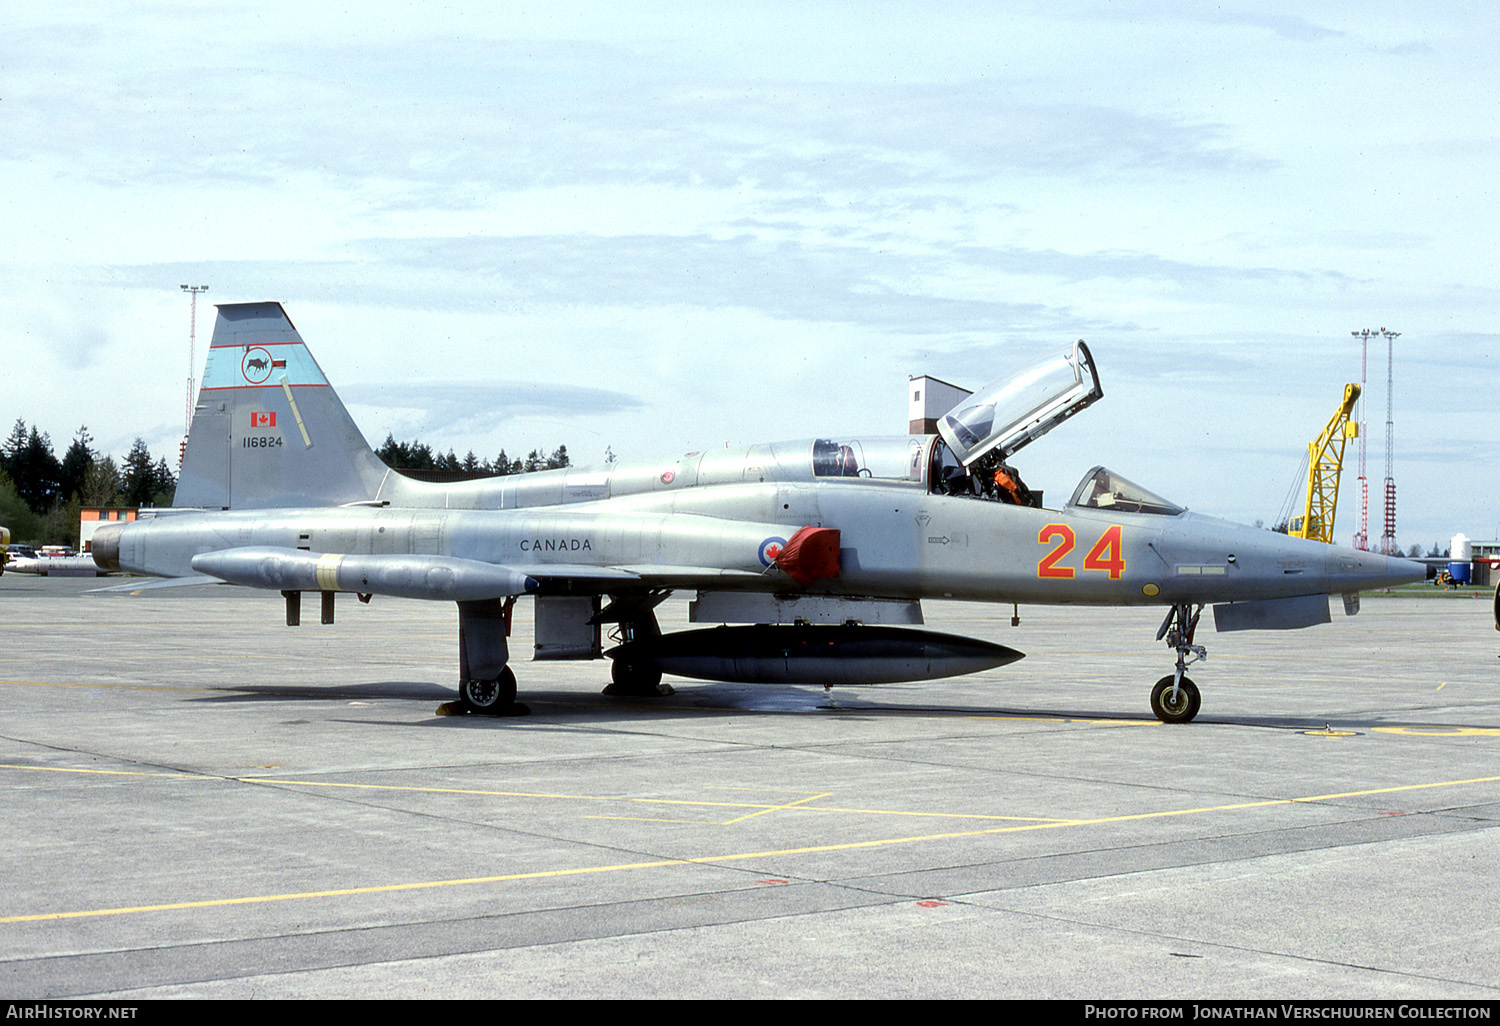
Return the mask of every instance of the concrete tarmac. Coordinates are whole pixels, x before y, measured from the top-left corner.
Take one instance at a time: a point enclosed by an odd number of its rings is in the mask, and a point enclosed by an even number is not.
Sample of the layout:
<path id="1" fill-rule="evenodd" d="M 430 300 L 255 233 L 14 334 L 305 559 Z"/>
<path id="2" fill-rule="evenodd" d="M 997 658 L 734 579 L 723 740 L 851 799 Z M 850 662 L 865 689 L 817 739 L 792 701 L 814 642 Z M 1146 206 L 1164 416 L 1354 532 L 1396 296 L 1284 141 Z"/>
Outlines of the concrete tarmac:
<path id="1" fill-rule="evenodd" d="M 0 576 L 1 995 L 7 998 L 311 997 L 1418 998 L 1500 998 L 1500 642 L 1487 600 L 1366 596 L 1360 615 L 1302 631 L 1214 634 L 1204 614 L 1209 660 L 1189 670 L 1204 692 L 1197 722 L 1167 727 L 1150 716 L 1147 694 L 1172 657 L 1153 637 L 1164 611 L 1023 607 L 1018 628 L 1006 607 L 927 603 L 928 626 L 1010 645 L 1029 654 L 1010 667 L 946 681 L 837 690 L 828 709 L 821 688 L 675 683 L 677 695 L 653 701 L 603 698 L 608 663 L 530 663 L 531 603 L 518 604 L 512 647 L 525 717 L 439 716 L 455 695 L 457 615 L 450 605 L 340 598 L 336 625 L 317 625 L 317 602 L 304 603 L 304 626 L 285 628 L 280 596 L 217 586 L 105 596 L 86 592 L 108 582 Z M 662 606 L 664 629 L 685 626 L 686 602 Z"/>

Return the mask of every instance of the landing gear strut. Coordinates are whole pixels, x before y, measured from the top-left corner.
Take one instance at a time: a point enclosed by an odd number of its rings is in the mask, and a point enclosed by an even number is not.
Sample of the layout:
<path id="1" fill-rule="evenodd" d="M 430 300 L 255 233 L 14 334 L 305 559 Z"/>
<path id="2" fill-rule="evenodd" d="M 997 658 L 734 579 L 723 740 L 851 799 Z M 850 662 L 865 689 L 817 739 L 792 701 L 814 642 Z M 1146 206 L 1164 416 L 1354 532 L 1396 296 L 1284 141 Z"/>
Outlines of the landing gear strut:
<path id="1" fill-rule="evenodd" d="M 1198 688 L 1184 672 L 1187 665 L 1206 658 L 1206 649 L 1192 643 L 1203 605 L 1194 608 L 1186 602 L 1173 605 L 1157 634 L 1157 640 L 1163 640 L 1177 652 L 1175 672 L 1160 679 L 1153 688 L 1150 700 L 1152 711 L 1162 721 L 1168 723 L 1185 723 L 1191 721 L 1199 711 L 1201 698 Z"/>
<path id="2" fill-rule="evenodd" d="M 614 597 L 608 607 L 598 614 L 599 622 L 616 622 L 618 626 L 611 636 L 624 646 L 638 640 L 660 636 L 661 631 L 653 609 L 670 593 L 662 591 L 632 598 Z M 639 663 L 627 657 L 616 656 L 611 667 L 611 684 L 604 688 L 603 694 L 613 697 L 638 697 L 655 698 L 675 694 L 672 686 L 662 683 L 662 671 L 654 666 Z"/>

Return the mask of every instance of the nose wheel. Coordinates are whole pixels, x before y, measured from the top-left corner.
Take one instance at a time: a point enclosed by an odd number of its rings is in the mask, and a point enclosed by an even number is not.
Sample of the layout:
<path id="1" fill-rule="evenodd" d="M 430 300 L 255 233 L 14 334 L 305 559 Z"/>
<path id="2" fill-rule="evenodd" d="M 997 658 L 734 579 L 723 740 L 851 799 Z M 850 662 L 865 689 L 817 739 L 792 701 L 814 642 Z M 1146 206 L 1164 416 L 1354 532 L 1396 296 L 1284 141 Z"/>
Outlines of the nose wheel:
<path id="1" fill-rule="evenodd" d="M 1153 714 L 1166 723 L 1189 723 L 1198 713 L 1201 703 L 1201 696 L 1195 683 L 1184 674 L 1185 668 L 1192 663 L 1206 658 L 1206 648 L 1192 643 L 1203 606 L 1199 605 L 1195 608 L 1185 602 L 1172 607 L 1157 634 L 1157 640 L 1163 640 L 1175 650 L 1177 656 L 1175 672 L 1160 679 L 1153 688 L 1150 699 Z"/>
<path id="2" fill-rule="evenodd" d="M 1151 692 L 1150 702 L 1153 713 L 1164 723 L 1185 723 L 1191 721 L 1199 711 L 1201 700 L 1200 691 L 1190 678 L 1173 674 L 1165 676 L 1158 681 Z"/>

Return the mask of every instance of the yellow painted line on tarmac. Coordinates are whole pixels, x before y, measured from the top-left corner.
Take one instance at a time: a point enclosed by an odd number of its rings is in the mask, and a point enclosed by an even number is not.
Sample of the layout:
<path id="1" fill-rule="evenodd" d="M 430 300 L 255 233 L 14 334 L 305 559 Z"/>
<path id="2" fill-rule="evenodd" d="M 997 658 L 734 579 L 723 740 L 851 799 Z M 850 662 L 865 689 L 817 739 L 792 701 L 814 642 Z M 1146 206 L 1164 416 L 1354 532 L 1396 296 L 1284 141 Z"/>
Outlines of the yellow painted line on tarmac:
<path id="1" fill-rule="evenodd" d="M 1049 824 L 1071 822 L 1071 820 L 1036 816 L 1011 816 L 988 814 L 972 814 L 941 812 L 926 812 L 831 806 L 807 807 L 807 811 L 873 815 L 894 817 L 933 818 L 990 821 L 1000 821 Z"/>
<path id="2" fill-rule="evenodd" d="M 722 825 L 728 826 L 745 821 L 752 818 L 773 812 L 791 809 L 822 798 L 831 797 L 832 791 L 819 794 L 812 795 L 799 800 L 767 808 L 763 808 L 755 812 L 725 821 Z"/>
<path id="3" fill-rule="evenodd" d="M 856 807 L 830 806 L 826 805 L 811 807 L 791 803 L 784 808 L 796 808 L 800 811 L 833 812 L 837 813 L 897 817 L 960 819 L 991 821 L 1028 822 L 1063 822 L 1055 817 L 1022 816 L 944 812 L 928 812 L 905 810 L 875 809 Z M 791 789 L 767 787 L 720 785 L 707 785 L 704 790 L 720 790 L 806 794 L 805 789 Z"/>
<path id="4" fill-rule="evenodd" d="M 1433 726 L 1399 726 L 1373 727 L 1371 731 L 1408 736 L 1445 737 L 1480 736 L 1500 736 L 1500 728 L 1491 728 L 1431 725 Z"/>
<path id="5" fill-rule="evenodd" d="M 149 777 L 185 780 L 219 780 L 232 779 L 218 776 L 173 772 L 116 770 L 58 767 L 17 764 L 0 764 L 0 769 L 10 769 L 62 773 Z"/>
<path id="6" fill-rule="evenodd" d="M 448 880 L 415 882 L 364 887 L 167 903 L 116 908 L 0 917 L 0 924 L 122 915 L 137 913 L 257 904 L 320 898 L 364 895 L 533 879 L 573 876 L 690 864 L 702 860 L 659 860 L 646 862 Z"/>
<path id="7" fill-rule="evenodd" d="M 462 788 L 354 783 L 301 780 L 288 778 L 234 777 L 229 779 L 252 784 L 300 787 L 469 795 L 497 797 L 631 803 L 763 810 L 768 808 L 764 803 L 655 798 L 542 792 L 523 792 Z"/>
<path id="8" fill-rule="evenodd" d="M 753 790 L 757 793 L 771 792 L 773 796 L 777 792 L 781 795 L 805 795 L 808 787 L 767 787 L 751 786 L 751 784 L 703 784 L 703 790 Z"/>
<path id="9" fill-rule="evenodd" d="M 688 820 L 647 817 L 639 817 L 596 815 L 586 815 L 584 819 L 619 821 L 644 822 L 702 826 L 707 825 L 717 825 L 703 820 Z"/>
<path id="10" fill-rule="evenodd" d="M 539 792 L 525 792 L 420 786 L 315 781 L 307 781 L 288 778 L 232 777 L 226 779 L 255 784 L 370 790 L 469 795 L 513 798 L 611 802 L 736 809 L 753 809 L 759 812 L 792 809 L 803 811 L 869 815 L 982 820 L 1016 822 L 1065 822 L 1048 818 L 938 812 L 925 812 L 831 806 L 805 806 L 798 802 L 770 805 L 760 802 L 711 801 L 699 799 L 674 799 Z"/>
<path id="11" fill-rule="evenodd" d="M 0 917 L 0 924 L 113 916 L 150 912 L 261 904 L 287 901 L 404 892 L 419 890 L 542 879 L 551 879 L 691 865 L 709 865 L 748 860 L 845 851 L 1069 827 L 1077 827 L 1324 801 L 1407 791 L 1500 782 L 1500 776 L 1409 785 L 1196 808 L 987 828 L 983 829 L 727 854 L 684 859 L 669 859 L 442 880 L 420 881 L 362 887 L 202 900 L 99 909 L 30 914 Z"/>
<path id="12" fill-rule="evenodd" d="M 724 809 L 755 809 L 754 816 L 768 811 L 786 810 L 888 817 L 929 818 L 1051 825 L 1069 824 L 1075 820 L 1048 817 L 882 809 L 836 806 L 813 806 L 795 802 L 773 805 L 759 803 L 535 792 L 298 780 L 289 778 L 243 777 L 164 772 L 99 770 L 0 763 L 0 769 L 32 770 L 49 772 L 154 777 L 167 779 L 235 782 L 262 785 L 291 785 L 297 787 L 469 795 L 488 797 L 651 804 Z M 697 820 L 656 820 L 662 822 L 705 823 Z M 587 816 L 584 818 L 636 818 L 627 817 Z"/>
<path id="13" fill-rule="evenodd" d="M 1418 790 L 1500 782 L 1500 776 L 1487 777 L 1409 785 L 1403 785 L 1380 788 L 1283 799 L 1270 799 L 1250 802 L 1199 808 L 1124 815 L 1086 820 L 1068 821 L 1060 825 L 1088 825 L 1148 819 L 1213 812 L 1231 811 L 1291 804 L 1303 804 Z"/>
<path id="14" fill-rule="evenodd" d="M 168 779 L 236 782 L 261 785 L 289 785 L 295 787 L 470 795 L 488 797 L 655 804 L 726 809 L 755 809 L 756 813 L 786 809 L 804 811 L 900 817 L 961 819 L 1015 822 L 1066 822 L 1046 817 L 913 811 L 834 806 L 806 806 L 798 802 L 770 805 L 764 803 L 655 798 L 539 792 L 521 792 L 482 789 L 299 780 L 291 778 L 242 777 L 168 772 L 105 770 L 0 763 L 0 769 L 6 769 L 68 773 L 155 777 Z M 745 790 L 766 790 L 759 788 L 741 788 Z M 807 794 L 799 790 L 790 793 Z"/>

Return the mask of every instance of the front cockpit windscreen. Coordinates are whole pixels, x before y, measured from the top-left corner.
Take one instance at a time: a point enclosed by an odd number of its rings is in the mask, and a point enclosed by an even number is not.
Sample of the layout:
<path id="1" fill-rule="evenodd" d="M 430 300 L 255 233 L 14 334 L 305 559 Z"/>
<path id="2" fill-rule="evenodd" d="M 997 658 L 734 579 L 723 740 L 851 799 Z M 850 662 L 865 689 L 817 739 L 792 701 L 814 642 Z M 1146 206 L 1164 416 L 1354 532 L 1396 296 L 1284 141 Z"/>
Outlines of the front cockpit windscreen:
<path id="1" fill-rule="evenodd" d="M 1078 486 L 1069 502 L 1070 506 L 1111 511 L 1141 513 L 1173 516 L 1184 512 L 1184 508 L 1170 502 L 1104 467 L 1099 466 L 1090 471 Z"/>
<path id="2" fill-rule="evenodd" d="M 1085 343 L 1078 341 L 1070 352 L 1046 361 L 1017 375 L 1009 375 L 979 389 L 938 421 L 938 434 L 965 467 L 994 450 L 1003 459 L 1102 397 L 1098 376 Z"/>

